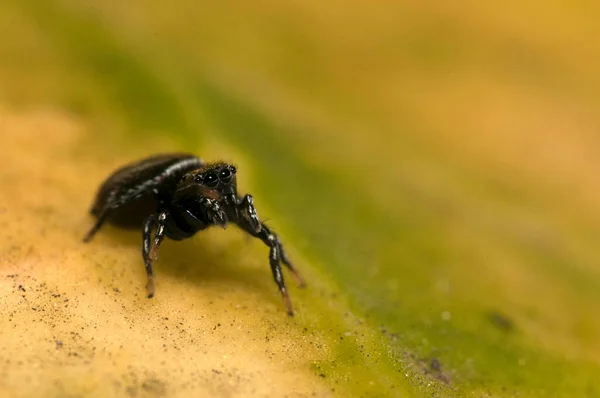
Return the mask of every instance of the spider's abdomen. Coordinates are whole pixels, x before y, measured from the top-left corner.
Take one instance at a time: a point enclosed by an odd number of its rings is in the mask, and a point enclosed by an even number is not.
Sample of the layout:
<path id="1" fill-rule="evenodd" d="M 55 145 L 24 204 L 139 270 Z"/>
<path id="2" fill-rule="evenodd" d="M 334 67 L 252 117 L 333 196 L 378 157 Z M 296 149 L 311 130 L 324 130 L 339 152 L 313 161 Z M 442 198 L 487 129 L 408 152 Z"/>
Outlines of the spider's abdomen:
<path id="1" fill-rule="evenodd" d="M 158 206 L 158 201 L 155 195 L 148 194 L 125 204 L 111 211 L 105 220 L 109 223 L 125 229 L 138 229 L 142 228 L 147 218 L 150 214 L 156 213 Z M 100 215 L 92 213 L 97 217 Z"/>
<path id="2" fill-rule="evenodd" d="M 169 206 L 172 195 L 182 177 L 187 173 L 203 166 L 204 162 L 195 155 L 182 153 L 156 155 L 130 164 L 117 170 L 106 179 L 99 189 L 90 213 L 99 218 L 103 213 L 110 212 L 108 220 L 115 224 L 126 227 L 140 227 L 147 216 L 157 211 L 159 206 Z"/>

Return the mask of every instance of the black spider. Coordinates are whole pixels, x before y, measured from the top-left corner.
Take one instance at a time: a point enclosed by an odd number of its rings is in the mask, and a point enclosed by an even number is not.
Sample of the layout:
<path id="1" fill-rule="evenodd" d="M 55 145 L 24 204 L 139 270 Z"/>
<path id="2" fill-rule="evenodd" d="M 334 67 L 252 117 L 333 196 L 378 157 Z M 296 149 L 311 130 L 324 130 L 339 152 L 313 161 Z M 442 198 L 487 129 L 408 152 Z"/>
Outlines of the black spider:
<path id="1" fill-rule="evenodd" d="M 147 286 L 148 298 L 154 297 L 155 291 L 152 263 L 157 259 L 158 249 L 165 236 L 175 240 L 182 240 L 190 237 L 199 231 L 215 225 L 225 228 L 230 221 L 249 234 L 262 240 L 270 249 L 269 259 L 273 276 L 285 303 L 289 315 L 293 315 L 293 308 L 285 285 L 280 262 L 284 264 L 293 274 L 300 286 L 304 286 L 304 281 L 287 256 L 279 239 L 258 217 L 251 195 L 237 196 L 236 167 L 224 162 L 207 163 L 194 155 L 183 153 L 155 155 L 122 167 L 109 176 L 100 188 L 90 212 L 98 219 L 84 238 L 84 242 L 90 241 L 106 220 L 124 227 L 143 227 L 143 255 L 148 279 Z"/>

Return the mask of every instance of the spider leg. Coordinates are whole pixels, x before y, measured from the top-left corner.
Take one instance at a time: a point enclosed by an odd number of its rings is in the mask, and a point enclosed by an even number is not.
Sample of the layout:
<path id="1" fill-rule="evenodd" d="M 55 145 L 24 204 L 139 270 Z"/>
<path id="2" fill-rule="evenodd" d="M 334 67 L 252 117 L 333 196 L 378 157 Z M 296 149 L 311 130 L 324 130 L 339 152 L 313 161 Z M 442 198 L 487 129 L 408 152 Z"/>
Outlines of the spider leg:
<path id="1" fill-rule="evenodd" d="M 279 247 L 279 250 L 281 261 L 292 273 L 296 281 L 298 287 L 302 288 L 306 287 L 306 283 L 304 279 L 299 272 L 294 266 L 289 259 L 284 249 L 282 244 L 277 235 L 274 235 L 276 240 Z M 263 228 L 267 228 L 264 226 L 263 224 Z"/>
<path id="2" fill-rule="evenodd" d="M 251 235 L 263 241 L 270 249 L 269 257 L 271 269 L 273 274 L 273 276 L 287 309 L 288 315 L 293 316 L 294 314 L 293 307 L 285 284 L 281 266 L 281 251 L 277 236 L 270 231 L 266 226 L 261 225 L 261 229 L 257 232 L 248 222 L 242 222 L 238 225 Z"/>
<path id="3" fill-rule="evenodd" d="M 242 200 L 238 202 L 236 209 L 236 214 L 238 213 L 238 209 L 242 211 L 242 215 L 244 220 L 249 223 L 251 227 L 255 232 L 259 232 L 262 226 L 258 217 L 256 209 L 254 205 L 253 197 L 247 193 Z"/>
<path id="4" fill-rule="evenodd" d="M 154 213 L 148 217 L 143 228 L 143 256 L 145 263 L 145 267 L 148 279 L 146 287 L 147 291 L 147 297 L 152 298 L 155 293 L 155 285 L 152 265 L 158 256 L 158 249 L 165 236 L 165 229 L 167 216 L 167 212 L 161 212 L 157 217 Z M 152 230 L 155 226 L 156 228 L 154 239 L 152 241 Z"/>
<path id="5" fill-rule="evenodd" d="M 307 285 L 299 272 L 293 265 L 289 259 L 284 249 L 282 244 L 276 234 L 275 234 L 266 227 L 265 224 L 260 222 L 257 213 L 252 196 L 247 193 L 242 200 L 238 202 L 238 207 L 236 210 L 240 209 L 242 212 L 243 219 L 250 224 L 252 229 L 258 234 L 262 229 L 266 229 L 269 234 L 273 235 L 277 243 L 280 260 L 292 273 L 299 287 L 304 287 Z"/>
<path id="6" fill-rule="evenodd" d="M 97 219 L 95 224 L 94 225 L 88 232 L 85 236 L 83 240 L 84 243 L 91 241 L 91 240 L 101 227 L 106 220 L 109 212 L 109 209 L 105 209 L 100 214 Z"/>

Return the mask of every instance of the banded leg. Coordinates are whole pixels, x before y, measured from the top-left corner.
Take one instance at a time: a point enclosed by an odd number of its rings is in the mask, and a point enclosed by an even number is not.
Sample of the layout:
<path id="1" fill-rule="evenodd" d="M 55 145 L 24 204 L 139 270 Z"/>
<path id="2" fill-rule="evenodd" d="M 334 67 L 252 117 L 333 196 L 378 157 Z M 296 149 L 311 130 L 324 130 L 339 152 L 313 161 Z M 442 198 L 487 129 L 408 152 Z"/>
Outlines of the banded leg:
<path id="1" fill-rule="evenodd" d="M 146 287 L 147 291 L 147 297 L 152 298 L 155 293 L 155 285 L 152 265 L 158 256 L 158 249 L 164 238 L 165 234 L 165 228 L 167 215 L 164 211 L 157 216 L 153 214 L 148 217 L 145 223 L 143 231 L 143 256 L 145 263 L 145 267 L 148 279 Z M 155 226 L 156 230 L 154 238 L 152 241 L 152 231 Z"/>
<path id="2" fill-rule="evenodd" d="M 276 240 L 279 247 L 279 250 L 281 261 L 292 273 L 298 287 L 302 288 L 306 287 L 306 283 L 304 279 L 299 272 L 294 266 L 289 259 L 285 251 L 281 242 L 278 237 L 274 235 Z M 263 228 L 267 228 L 264 225 Z"/>
<path id="3" fill-rule="evenodd" d="M 242 210 L 243 214 L 243 219 L 247 223 L 249 223 L 255 234 L 259 234 L 262 229 L 266 229 L 267 233 L 273 235 L 278 247 L 279 256 L 282 262 L 293 274 L 297 284 L 300 287 L 304 287 L 307 285 L 299 272 L 293 265 L 284 251 L 283 246 L 278 237 L 274 234 L 263 224 L 259 220 L 254 203 L 252 195 L 247 194 L 238 204 L 238 208 Z"/>
<path id="4" fill-rule="evenodd" d="M 262 227 L 262 225 L 258 217 L 252 196 L 247 193 L 242 200 L 238 202 L 238 205 L 236 209 L 237 213 L 238 209 L 242 211 L 242 219 L 248 223 L 255 233 L 259 233 Z"/>
<path id="5" fill-rule="evenodd" d="M 281 251 L 277 236 L 270 231 L 263 223 L 259 232 L 256 232 L 248 222 L 240 222 L 240 227 L 253 236 L 260 239 L 270 248 L 269 259 L 273 277 L 279 289 L 279 290 L 287 309 L 288 315 L 293 316 L 294 314 L 293 307 L 286 288 L 281 266 Z"/>

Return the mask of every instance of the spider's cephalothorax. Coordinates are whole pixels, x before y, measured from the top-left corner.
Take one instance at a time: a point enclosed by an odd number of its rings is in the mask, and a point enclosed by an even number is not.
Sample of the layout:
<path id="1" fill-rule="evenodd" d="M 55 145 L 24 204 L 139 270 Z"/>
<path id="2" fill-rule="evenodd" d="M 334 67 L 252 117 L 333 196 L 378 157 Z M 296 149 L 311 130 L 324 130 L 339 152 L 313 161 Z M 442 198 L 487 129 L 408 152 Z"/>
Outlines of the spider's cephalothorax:
<path id="1" fill-rule="evenodd" d="M 241 197 L 237 194 L 236 167 L 225 162 L 206 163 L 194 155 L 177 153 L 153 156 L 125 166 L 114 172 L 101 186 L 90 212 L 98 219 L 84 239 L 85 243 L 91 239 L 106 220 L 122 226 L 136 226 L 143 229 L 143 256 L 148 277 L 147 290 L 149 299 L 154 296 L 155 289 L 152 265 L 157 257 L 158 249 L 165 236 L 175 240 L 189 238 L 199 231 L 214 225 L 225 227 L 232 222 L 251 235 L 263 241 L 270 249 L 269 259 L 273 276 L 286 305 L 289 314 L 293 315 L 292 305 L 285 285 L 281 267 L 282 262 L 292 273 L 300 286 L 304 285 L 301 276 L 289 260 L 278 237 L 259 219 L 250 194 Z"/>

